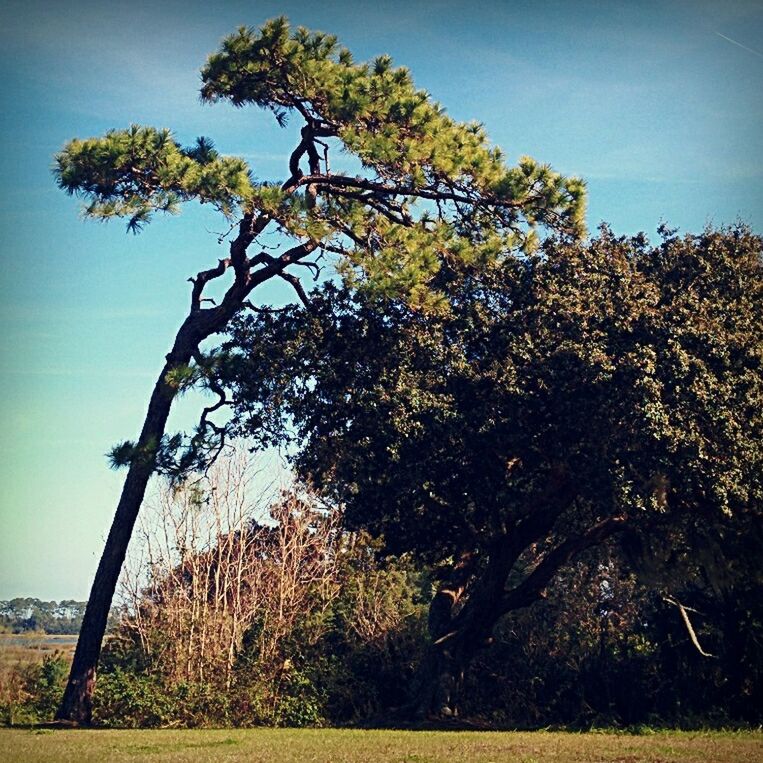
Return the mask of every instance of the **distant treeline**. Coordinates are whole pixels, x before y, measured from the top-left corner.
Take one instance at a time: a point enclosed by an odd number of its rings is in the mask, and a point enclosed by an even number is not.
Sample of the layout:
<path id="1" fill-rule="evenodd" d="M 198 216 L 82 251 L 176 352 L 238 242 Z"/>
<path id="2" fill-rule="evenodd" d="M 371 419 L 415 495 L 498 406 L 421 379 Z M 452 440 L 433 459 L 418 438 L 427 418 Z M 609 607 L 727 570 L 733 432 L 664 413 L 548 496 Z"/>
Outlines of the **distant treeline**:
<path id="1" fill-rule="evenodd" d="M 72 634 L 76 635 L 79 631 L 86 603 L 73 600 L 51 601 L 44 601 L 34 598 L 25 597 L 8 600 L 0 600 L 0 630 L 9 630 L 15 633 L 21 633 L 29 631 L 42 631 L 49 634 Z"/>

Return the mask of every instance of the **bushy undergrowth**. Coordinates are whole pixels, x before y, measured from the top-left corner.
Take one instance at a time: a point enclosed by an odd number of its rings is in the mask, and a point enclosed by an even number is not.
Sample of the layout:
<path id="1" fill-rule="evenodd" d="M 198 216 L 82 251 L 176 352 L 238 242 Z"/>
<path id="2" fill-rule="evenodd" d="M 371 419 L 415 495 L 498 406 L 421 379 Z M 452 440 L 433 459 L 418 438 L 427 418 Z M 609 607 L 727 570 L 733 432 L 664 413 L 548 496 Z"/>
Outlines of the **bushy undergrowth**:
<path id="1" fill-rule="evenodd" d="M 712 593 L 695 585 L 686 587 L 682 599 L 691 612 L 695 636 L 706 654 L 698 652 L 676 606 L 643 585 L 603 549 L 591 555 L 558 577 L 546 598 L 504 620 L 496 630 L 494 643 L 479 655 L 468 676 L 463 694 L 465 714 L 482 716 L 499 727 L 534 728 L 555 725 L 579 728 L 717 728 L 759 725 L 763 719 L 763 603 L 757 583 Z"/>
<path id="2" fill-rule="evenodd" d="M 703 616 L 695 615 L 697 635 L 714 656 L 703 658 L 692 644 L 676 610 L 639 587 L 632 575 L 619 575 L 599 557 L 591 557 L 560 579 L 548 598 L 502 622 L 490 647 L 480 652 L 463 687 L 463 714 L 503 728 L 534 728 L 551 725 L 581 728 L 725 727 L 759 725 L 761 718 L 760 606 L 749 593 L 726 612 L 703 610 Z M 97 724 L 114 727 L 322 726 L 399 720 L 398 710 L 410 702 L 416 667 L 426 645 L 426 575 L 404 562 L 377 568 L 367 558 L 351 561 L 340 593 L 318 617 L 304 617 L 267 657 L 262 652 L 264 623 L 254 623 L 245 634 L 230 677 L 212 673 L 203 680 L 178 680 L 162 661 L 144 653 L 139 636 L 128 619 L 110 636 L 104 651 L 95 698 L 94 716 Z M 19 670 L 13 698 L 6 692 L 0 710 L 4 724 L 34 723 L 51 719 L 64 683 L 68 661 L 59 655 Z M 363 612 L 381 593 L 387 598 L 381 607 Z"/>
<path id="3" fill-rule="evenodd" d="M 41 663 L 20 665 L 6 672 L 3 677 L 3 684 L 0 688 L 0 723 L 6 725 L 29 724 L 51 720 L 61 698 L 69 666 L 69 660 L 61 653 L 44 656 Z"/>
<path id="4" fill-rule="evenodd" d="M 224 559 L 215 557 L 171 577 L 161 572 L 107 640 L 101 658 L 93 718 L 101 725 L 124 727 L 210 726 L 314 726 L 349 723 L 372 717 L 382 717 L 409 700 L 408 688 L 425 643 L 428 576 L 405 559 L 377 561 L 371 539 L 334 530 L 333 519 L 322 513 L 303 526 L 285 514 L 276 513 L 282 526 L 290 525 L 288 539 L 277 526 L 257 535 L 247 548 L 258 561 L 249 567 L 229 548 Z M 235 577 L 236 597 L 216 591 L 205 603 L 178 593 L 195 590 L 192 577 L 223 579 L 231 567 L 244 572 Z M 224 622 L 235 614 L 245 626 L 236 642 L 230 640 L 234 631 Z M 298 502 L 290 507 L 297 514 L 305 507 Z"/>
<path id="5" fill-rule="evenodd" d="M 428 604 L 438 574 L 406 557 L 379 559 L 379 545 L 368 536 L 344 532 L 329 512 L 314 510 L 305 499 L 289 495 L 274 512 L 275 524 L 231 527 L 173 561 L 163 550 L 148 567 L 149 575 L 105 642 L 95 691 L 94 722 L 113 727 L 311 726 L 396 723 L 411 716 L 417 673 L 428 643 Z M 756 575 L 714 586 L 687 579 L 677 591 L 695 623 L 689 632 L 674 601 L 649 592 L 614 549 L 604 547 L 590 552 L 556 578 L 545 599 L 500 621 L 491 644 L 477 653 L 459 695 L 462 715 L 505 729 L 549 726 L 627 728 L 756 725 L 763 721 L 763 603 Z M 52 719 L 65 682 L 69 659 L 60 653 L 3 673 L 0 689 L 0 724 L 35 724 Z M 198 517 L 201 504 L 195 499 L 170 516 L 173 528 Z M 186 548 L 175 537 L 170 546 Z"/>

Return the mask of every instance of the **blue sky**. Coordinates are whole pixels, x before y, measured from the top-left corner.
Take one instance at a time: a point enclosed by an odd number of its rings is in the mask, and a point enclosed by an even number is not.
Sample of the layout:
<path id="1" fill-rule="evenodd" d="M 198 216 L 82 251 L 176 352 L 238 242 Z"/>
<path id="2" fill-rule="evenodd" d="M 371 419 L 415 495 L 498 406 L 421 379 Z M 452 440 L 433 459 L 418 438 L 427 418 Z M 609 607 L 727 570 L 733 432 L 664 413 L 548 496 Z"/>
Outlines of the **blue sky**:
<path id="1" fill-rule="evenodd" d="M 123 224 L 84 223 L 78 216 L 78 203 L 56 189 L 50 173 L 53 154 L 70 138 L 91 136 L 134 122 L 172 128 L 183 143 L 203 134 L 212 137 L 222 152 L 246 157 L 260 178 L 281 178 L 294 133 L 278 129 L 266 113 L 198 103 L 198 70 L 220 39 L 241 24 L 256 25 L 283 12 L 295 23 L 336 33 L 360 60 L 388 52 L 457 119 L 479 119 L 512 161 L 526 153 L 589 181 L 589 227 L 607 219 L 619 233 L 654 232 L 661 219 L 687 232 L 740 219 L 763 231 L 763 5 L 759 2 L 510 2 L 279 2 L 72 3 L 6 0 L 0 11 L 0 69 L 3 75 L 0 116 L 0 323 L 3 437 L 0 446 L 0 597 L 86 598 L 124 474 L 108 471 L 103 455 L 114 442 L 136 436 L 154 379 L 188 304 L 188 277 L 221 255 L 215 233 L 224 227 L 210 212 L 190 208 L 177 218 L 159 219 L 137 238 L 125 233 Z M 179 427 L 190 420 L 197 400 L 184 400 L 173 420 Z M 282 293 L 263 292 L 263 301 L 283 299 Z"/>

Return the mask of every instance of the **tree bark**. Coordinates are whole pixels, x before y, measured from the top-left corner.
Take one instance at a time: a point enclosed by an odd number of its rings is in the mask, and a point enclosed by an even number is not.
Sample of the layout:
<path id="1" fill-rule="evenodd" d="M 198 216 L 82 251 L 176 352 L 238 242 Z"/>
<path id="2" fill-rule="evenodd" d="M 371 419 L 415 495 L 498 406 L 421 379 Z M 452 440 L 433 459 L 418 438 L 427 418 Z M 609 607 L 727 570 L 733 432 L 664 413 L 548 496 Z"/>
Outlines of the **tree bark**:
<path id="1" fill-rule="evenodd" d="M 513 589 L 505 590 L 510 573 L 524 551 L 533 543 L 549 537 L 557 521 L 574 499 L 574 490 L 564 470 L 557 470 L 551 477 L 545 490 L 529 505 L 527 511 L 510 532 L 490 544 L 481 570 L 475 575 L 474 558 L 466 557 L 454 568 L 451 580 L 441 586 L 430 605 L 429 619 L 430 645 L 419 669 L 416 708 L 419 717 L 453 717 L 459 715 L 459 702 L 465 673 L 476 654 L 491 643 L 493 630 L 500 619 L 508 612 L 528 606 L 540 596 L 557 571 L 577 554 L 623 528 L 625 521 L 623 517 L 610 517 L 595 524 L 579 535 L 570 536 L 548 551 L 536 567 Z"/>
<path id="2" fill-rule="evenodd" d="M 459 712 L 459 703 L 464 675 L 474 651 L 469 642 L 469 635 L 454 624 L 454 614 L 460 602 L 473 571 L 473 555 L 465 554 L 453 568 L 448 580 L 440 585 L 430 604 L 428 618 L 428 629 L 431 640 L 418 671 L 418 695 L 416 699 L 416 714 L 420 717 L 431 718 L 456 717 Z"/>
<path id="3" fill-rule="evenodd" d="M 463 622 L 459 622 L 460 616 L 451 618 L 451 629 L 431 641 L 418 671 L 418 693 L 416 701 L 416 713 L 419 717 L 435 719 L 459 717 L 465 677 L 471 663 L 480 650 L 485 648 L 492 642 L 492 630 L 500 617 L 494 610 L 470 599 L 463 607 L 471 610 Z M 430 613 L 439 595 L 439 591 L 430 607 Z"/>
<path id="4" fill-rule="evenodd" d="M 610 536 L 624 528 L 627 520 L 623 517 L 610 517 L 593 525 L 579 535 L 569 537 L 550 550 L 518 586 L 506 592 L 505 587 L 510 572 L 530 539 L 544 534 L 570 499 L 566 491 L 560 494 L 560 503 L 540 520 L 536 514 L 524 528 L 519 526 L 513 536 L 495 544 L 482 572 L 471 580 L 466 591 L 466 577 L 457 585 L 442 585 L 430 604 L 429 625 L 431 641 L 418 672 L 418 683 L 415 707 L 417 716 L 431 718 L 451 718 L 459 715 L 459 705 L 465 674 L 477 653 L 491 644 L 493 630 L 500 619 L 509 612 L 527 607 L 539 598 L 558 570 L 585 549 L 603 542 Z"/>
<path id="5" fill-rule="evenodd" d="M 422 718 L 453 718 L 459 715 L 459 704 L 463 680 L 467 665 L 459 660 L 460 655 L 443 645 L 430 644 L 418 671 L 419 690 L 416 702 L 416 714 Z"/>

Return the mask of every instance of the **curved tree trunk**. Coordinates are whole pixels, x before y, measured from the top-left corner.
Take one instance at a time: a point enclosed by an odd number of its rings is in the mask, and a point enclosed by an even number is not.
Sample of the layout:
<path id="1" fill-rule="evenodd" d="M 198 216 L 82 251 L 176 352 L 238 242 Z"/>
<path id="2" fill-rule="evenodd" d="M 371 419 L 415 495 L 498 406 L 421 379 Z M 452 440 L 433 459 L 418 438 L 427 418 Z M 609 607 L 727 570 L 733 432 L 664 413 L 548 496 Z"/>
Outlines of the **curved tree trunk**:
<path id="1" fill-rule="evenodd" d="M 65 693 L 56 714 L 56 720 L 90 724 L 92 714 L 92 698 L 95 684 L 96 670 L 108 616 L 135 522 L 155 465 L 155 450 L 164 433 L 171 406 L 178 390 L 166 382 L 167 373 L 179 365 L 188 364 L 198 347 L 199 340 L 195 337 L 193 316 L 188 317 L 179 331 L 174 345 L 154 387 L 138 443 L 139 450 L 146 453 L 146 457 L 134 459 L 129 469 L 104 549 L 96 573 L 85 612 Z"/>
<path id="2" fill-rule="evenodd" d="M 558 570 L 585 549 L 601 543 L 628 524 L 625 516 L 608 517 L 592 525 L 580 534 L 569 536 L 548 551 L 518 585 L 507 590 L 506 585 L 510 573 L 522 552 L 530 542 L 545 535 L 563 508 L 571 500 L 566 490 L 559 493 L 556 506 L 545 512 L 533 515 L 517 527 L 513 535 L 495 544 L 480 573 L 471 577 L 468 592 L 465 587 L 471 574 L 468 562 L 455 568 L 452 582 L 441 586 L 430 605 L 429 630 L 432 640 L 419 668 L 415 709 L 418 717 L 441 718 L 457 716 L 464 676 L 476 654 L 491 643 L 493 630 L 500 619 L 509 612 L 526 607 L 539 598 Z"/>
<path id="3" fill-rule="evenodd" d="M 444 642 L 430 644 L 418 671 L 418 690 L 415 706 L 416 715 L 421 718 L 436 719 L 459 717 L 464 678 L 470 663 L 480 646 L 479 639 L 472 641 L 468 634 L 459 634 Z"/>

